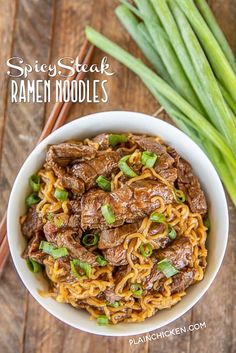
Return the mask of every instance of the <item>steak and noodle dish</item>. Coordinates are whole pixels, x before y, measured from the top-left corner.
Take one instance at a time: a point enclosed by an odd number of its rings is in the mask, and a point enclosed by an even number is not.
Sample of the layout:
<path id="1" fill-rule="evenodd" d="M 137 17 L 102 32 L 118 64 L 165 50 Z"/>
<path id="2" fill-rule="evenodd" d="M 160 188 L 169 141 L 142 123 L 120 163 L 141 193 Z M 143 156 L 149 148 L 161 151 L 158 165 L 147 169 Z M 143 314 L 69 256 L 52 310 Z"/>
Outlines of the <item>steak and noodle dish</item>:
<path id="1" fill-rule="evenodd" d="M 36 272 L 42 271 L 49 284 L 48 292 L 41 295 L 49 295 L 59 302 L 69 304 L 76 308 L 87 310 L 99 325 L 114 324 L 121 322 L 140 322 L 164 309 L 169 308 L 178 303 L 185 294 L 188 287 L 203 279 L 206 266 L 207 251 L 205 245 L 207 234 L 207 205 L 204 193 L 189 163 L 182 158 L 173 147 L 167 145 L 158 137 L 129 134 L 109 134 L 105 133 L 83 141 L 70 141 L 48 146 L 45 163 L 41 169 L 29 179 L 32 192 L 26 199 L 27 213 L 20 219 L 22 232 L 27 241 L 27 246 L 23 255 L 31 271 Z"/>

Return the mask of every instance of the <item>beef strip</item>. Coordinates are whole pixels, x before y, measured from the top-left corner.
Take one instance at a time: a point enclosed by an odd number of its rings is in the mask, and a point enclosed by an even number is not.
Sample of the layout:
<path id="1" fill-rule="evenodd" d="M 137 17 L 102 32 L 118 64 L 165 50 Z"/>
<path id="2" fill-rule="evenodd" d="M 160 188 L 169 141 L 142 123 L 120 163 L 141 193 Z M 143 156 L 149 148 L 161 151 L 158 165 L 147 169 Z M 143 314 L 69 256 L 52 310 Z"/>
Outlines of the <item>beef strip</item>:
<path id="1" fill-rule="evenodd" d="M 85 262 L 89 264 L 93 267 L 97 266 L 98 265 L 96 261 L 96 255 L 95 255 L 80 244 L 80 242 L 76 241 L 74 237 L 78 235 L 72 231 L 74 230 L 68 230 L 66 231 L 58 234 L 56 238 L 57 246 L 60 247 L 66 247 L 72 257 L 78 259 L 83 262 Z"/>
<path id="2" fill-rule="evenodd" d="M 83 195 L 81 202 L 82 206 L 81 221 L 81 226 L 83 230 L 89 229 L 103 229 L 120 226 L 126 222 L 129 223 L 133 223 L 143 218 L 160 206 L 159 200 L 151 200 L 155 196 L 161 196 L 165 204 L 170 204 L 173 200 L 173 193 L 167 186 L 157 181 L 151 180 L 140 180 L 129 185 L 125 185 L 121 188 L 113 192 L 109 193 L 99 190 L 92 190 Z M 109 204 L 111 207 L 116 218 L 116 221 L 111 225 L 107 224 L 102 215 L 101 208 L 105 204 Z"/>
<path id="3" fill-rule="evenodd" d="M 96 136 L 91 140 L 99 145 L 99 149 L 101 150 L 105 150 L 109 148 L 109 134 L 105 133 L 101 133 L 103 134 L 100 134 Z"/>
<path id="4" fill-rule="evenodd" d="M 70 213 L 79 215 L 80 217 L 81 215 L 81 200 L 79 199 L 77 200 L 69 200 L 67 204 L 67 206 L 69 210 Z"/>
<path id="5" fill-rule="evenodd" d="M 93 146 L 89 146 L 85 145 L 82 142 L 74 143 L 65 142 L 60 144 L 55 145 L 51 145 L 48 150 L 46 160 L 49 161 L 53 160 L 54 162 L 63 167 L 67 166 L 69 163 L 77 161 L 83 161 L 88 160 L 94 158 L 97 152 L 95 148 Z"/>
<path id="6" fill-rule="evenodd" d="M 105 229 L 101 231 L 100 236 L 98 247 L 98 248 L 102 250 L 112 248 L 117 246 L 123 243 L 124 238 L 128 235 L 136 232 L 140 226 L 140 223 L 134 223 L 132 224 L 126 224 L 120 227 L 119 227 L 112 229 Z"/>
<path id="7" fill-rule="evenodd" d="M 101 152 L 94 158 L 88 161 L 82 163 L 74 164 L 71 170 L 73 176 L 82 179 L 86 186 L 87 191 L 92 187 L 96 186 L 96 180 L 99 175 L 103 175 L 103 176 L 107 177 L 117 170 L 118 166 L 119 156 L 115 151 L 110 151 L 106 152 Z"/>
<path id="8" fill-rule="evenodd" d="M 69 215 L 62 213 L 60 214 L 55 214 L 50 221 L 49 221 L 45 224 L 43 228 L 46 239 L 50 242 L 55 242 L 58 233 L 69 229 L 72 230 L 77 233 L 77 235 L 81 236 L 82 235 L 82 231 L 80 228 L 80 216 L 78 215 Z"/>
<path id="9" fill-rule="evenodd" d="M 122 299 L 123 298 L 115 293 L 115 289 L 113 286 L 112 288 L 106 289 L 103 293 L 106 301 L 111 304 L 111 303 L 115 303 L 113 302 L 118 301 Z"/>
<path id="10" fill-rule="evenodd" d="M 103 250 L 103 254 L 106 259 L 109 263 L 110 264 L 114 266 L 118 266 L 127 265 L 128 263 L 126 256 L 127 252 L 128 251 L 124 248 L 123 243 L 115 247 L 110 248 Z"/>
<path id="11" fill-rule="evenodd" d="M 179 158 L 178 167 L 178 177 L 177 181 L 178 185 L 178 188 L 183 191 L 186 196 L 186 198 L 192 212 L 196 212 L 201 214 L 205 214 L 207 211 L 207 205 L 206 201 L 205 196 L 202 190 L 199 182 L 197 178 L 193 173 L 191 165 L 186 161 L 182 158 Z"/>
<path id="12" fill-rule="evenodd" d="M 192 246 L 190 240 L 186 237 L 180 237 L 175 240 L 167 247 L 163 249 L 158 250 L 155 255 L 155 261 L 159 262 L 164 259 L 166 259 L 171 262 L 171 263 L 178 271 L 189 265 L 192 255 Z M 144 287 L 148 290 L 152 288 L 154 283 L 155 282 L 162 279 L 164 275 L 161 271 L 157 269 L 156 262 L 151 271 L 150 275 L 145 278 L 144 283 Z"/>
<path id="13" fill-rule="evenodd" d="M 36 231 L 28 244 L 28 245 L 23 254 L 23 258 L 28 259 L 26 258 L 30 258 L 37 262 L 41 264 L 43 264 L 43 260 L 45 259 L 46 255 L 40 250 L 39 249 L 40 242 L 44 239 L 43 237 L 43 233 L 40 231 Z"/>
<path id="14" fill-rule="evenodd" d="M 195 269 L 191 268 L 186 268 L 178 273 L 172 277 L 172 282 L 169 286 L 171 293 L 172 294 L 177 293 L 183 291 L 189 287 L 194 281 L 195 271 Z M 164 288 L 163 289 L 163 285 L 165 281 L 165 279 L 162 279 L 159 283 L 158 287 L 155 288 L 155 291 L 160 292 L 162 292 Z"/>
<path id="15" fill-rule="evenodd" d="M 36 210 L 37 205 L 33 205 L 28 211 L 27 215 L 21 227 L 23 235 L 28 239 L 32 238 L 35 233 L 43 229 L 43 221 L 40 215 Z"/>

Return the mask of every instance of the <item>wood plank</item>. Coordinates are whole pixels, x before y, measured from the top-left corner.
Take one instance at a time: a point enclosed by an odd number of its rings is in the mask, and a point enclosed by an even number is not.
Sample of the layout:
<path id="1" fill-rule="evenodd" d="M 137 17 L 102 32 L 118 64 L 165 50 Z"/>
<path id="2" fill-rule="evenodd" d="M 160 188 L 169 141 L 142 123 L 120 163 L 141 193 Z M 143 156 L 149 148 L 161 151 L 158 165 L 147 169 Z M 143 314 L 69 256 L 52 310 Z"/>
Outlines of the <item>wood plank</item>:
<path id="1" fill-rule="evenodd" d="M 17 172 L 23 161 L 35 145 L 43 123 L 44 109 L 44 105 L 27 104 L 7 104 L 6 111 L 6 118 L 4 126 L 4 132 L 0 176 L 1 213 L 6 206 L 12 184 Z M 19 0 L 16 15 L 16 22 L 12 52 L 7 52 L 3 55 L 23 57 L 24 61 L 32 64 L 35 59 L 47 63 L 49 60 L 50 53 L 52 18 L 52 1 L 46 0 L 39 2 L 23 0 Z M 11 261 L 8 261 L 1 282 L 0 290 L 1 300 L 1 313 L 0 320 L 1 332 L 0 339 L 1 351 L 3 348 L 4 353 L 23 352 L 22 348 L 22 342 L 24 338 L 25 317 L 27 312 L 27 300 L 28 294 L 25 288 L 20 281 L 16 273 Z M 1 1 L 1 16 L 6 32 L 11 24 L 10 17 L 7 21 L 7 3 L 13 7 L 13 1 Z M 31 78 L 36 79 L 39 75 L 32 74 Z M 41 78 L 46 79 L 45 73 Z M 5 12 L 2 7 L 5 3 Z M 9 5 L 9 16 L 11 8 Z M 7 93 L 9 100 L 9 89 Z"/>

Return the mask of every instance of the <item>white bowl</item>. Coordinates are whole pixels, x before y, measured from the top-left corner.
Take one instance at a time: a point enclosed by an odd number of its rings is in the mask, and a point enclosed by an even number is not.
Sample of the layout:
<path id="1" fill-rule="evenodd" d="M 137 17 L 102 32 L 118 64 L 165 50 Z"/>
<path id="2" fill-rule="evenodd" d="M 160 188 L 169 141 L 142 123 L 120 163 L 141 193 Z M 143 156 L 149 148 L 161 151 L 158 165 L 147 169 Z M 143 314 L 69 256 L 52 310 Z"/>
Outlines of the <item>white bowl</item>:
<path id="1" fill-rule="evenodd" d="M 220 267 L 226 249 L 228 234 L 228 214 L 227 205 L 223 188 L 219 178 L 212 164 L 203 152 L 192 140 L 179 130 L 169 124 L 151 116 L 133 112 L 112 111 L 93 114 L 76 120 L 62 127 L 54 132 L 38 145 L 29 156 L 23 165 L 15 181 L 9 201 L 7 225 L 10 249 L 15 266 L 24 284 L 36 300 L 50 313 L 62 321 L 74 327 L 94 334 L 114 336 L 125 336 L 139 334 L 157 329 L 177 319 L 193 306 L 204 294 L 214 279 Z M 211 223 L 211 231 L 207 241 L 208 255 L 208 266 L 203 280 L 197 284 L 190 287 L 187 291 L 187 295 L 174 307 L 159 312 L 154 316 L 141 323 L 134 323 L 103 326 L 98 326 L 95 320 L 90 320 L 88 313 L 82 310 L 77 310 L 67 304 L 59 303 L 50 298 L 45 298 L 39 295 L 38 290 L 45 288 L 46 283 L 41 275 L 35 275 L 30 272 L 21 256 L 26 244 L 25 240 L 22 236 L 18 218 L 26 212 L 24 203 L 25 197 L 29 192 L 28 178 L 41 167 L 45 159 L 47 145 L 58 143 L 70 139 L 83 139 L 104 132 L 125 132 L 142 133 L 161 136 L 164 141 L 175 148 L 192 166 L 201 183 L 206 195 L 209 208 L 209 215 Z"/>

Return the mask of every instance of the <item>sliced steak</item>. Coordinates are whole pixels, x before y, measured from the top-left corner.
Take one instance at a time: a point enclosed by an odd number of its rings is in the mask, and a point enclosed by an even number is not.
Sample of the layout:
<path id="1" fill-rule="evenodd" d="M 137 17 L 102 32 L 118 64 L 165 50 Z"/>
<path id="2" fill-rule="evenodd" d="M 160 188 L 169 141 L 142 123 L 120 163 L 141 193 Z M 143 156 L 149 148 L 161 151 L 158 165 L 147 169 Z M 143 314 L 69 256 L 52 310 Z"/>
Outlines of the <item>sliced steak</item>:
<path id="1" fill-rule="evenodd" d="M 80 199 L 78 200 L 69 200 L 67 204 L 68 208 L 70 213 L 79 215 L 80 217 L 81 213 L 81 201 Z"/>
<path id="2" fill-rule="evenodd" d="M 50 242 L 55 242 L 55 241 L 57 234 L 61 232 L 69 229 L 72 230 L 81 236 L 82 235 L 82 231 L 80 228 L 80 216 L 78 215 L 69 215 L 62 213 L 61 214 L 57 214 L 53 215 L 51 220 L 46 223 L 43 228 L 46 239 Z"/>
<path id="3" fill-rule="evenodd" d="M 156 261 L 158 262 L 166 258 L 178 271 L 189 265 L 192 255 L 192 246 L 190 240 L 186 237 L 180 237 L 175 240 L 167 247 L 156 252 Z M 148 275 L 144 282 L 144 287 L 148 290 L 152 288 L 154 283 L 155 282 L 162 279 L 164 275 L 157 267 L 156 262 L 153 267 L 149 276 Z"/>
<path id="4" fill-rule="evenodd" d="M 77 143 L 72 143 L 66 142 L 59 144 L 55 145 L 51 145 L 48 150 L 46 159 L 48 163 L 49 162 L 52 161 L 63 167 L 67 166 L 69 163 L 77 161 L 77 162 L 82 161 L 88 160 L 94 158 L 97 152 L 95 148 L 92 146 L 85 145 L 81 142 Z"/>
<path id="5" fill-rule="evenodd" d="M 39 249 L 40 242 L 44 239 L 41 231 L 37 231 L 28 244 L 28 245 L 23 254 L 23 258 L 28 259 L 26 258 L 30 258 L 37 262 L 41 264 L 43 264 L 43 260 L 45 259 L 46 255 L 40 250 Z"/>
<path id="6" fill-rule="evenodd" d="M 123 243 L 115 247 L 103 250 L 103 254 L 106 259 L 109 263 L 110 264 L 114 266 L 120 266 L 128 264 L 127 257 L 126 259 L 127 252 L 128 251 L 124 248 Z"/>
<path id="7" fill-rule="evenodd" d="M 109 193 L 99 190 L 91 190 L 83 196 L 81 202 L 82 206 L 81 219 L 81 225 L 83 230 L 89 229 L 103 229 L 120 226 L 126 222 L 129 223 L 133 223 L 141 219 L 153 211 L 160 206 L 159 200 L 151 200 L 155 196 L 161 196 L 165 204 L 170 204 L 173 200 L 173 193 L 167 186 L 157 181 L 151 180 L 140 180 L 129 185 L 125 185 L 121 188 L 113 192 Z M 117 220 L 111 225 L 107 224 L 102 215 L 101 208 L 105 204 L 110 205 Z"/>
<path id="8" fill-rule="evenodd" d="M 103 134 L 100 134 L 96 136 L 91 140 L 99 145 L 99 149 L 101 150 L 105 150 L 109 148 L 109 134 L 105 133 L 101 133 Z"/>
<path id="9" fill-rule="evenodd" d="M 98 247 L 98 248 L 103 250 L 115 247 L 123 243 L 125 237 L 130 234 L 137 232 L 140 226 L 140 223 L 134 223 L 132 224 L 126 224 L 122 226 L 112 229 L 105 229 L 101 231 L 100 236 Z"/>
<path id="10" fill-rule="evenodd" d="M 86 162 L 74 164 L 71 170 L 73 176 L 82 179 L 86 186 L 87 190 L 96 185 L 96 180 L 99 175 L 102 175 L 106 177 L 110 176 L 114 172 L 116 171 L 118 166 L 119 156 L 115 151 L 109 151 L 107 152 L 101 152 L 94 158 Z"/>
<path id="11" fill-rule="evenodd" d="M 197 178 L 193 173 L 193 171 L 191 165 L 186 161 L 182 158 L 179 159 L 178 168 L 178 180 L 177 178 L 178 188 L 181 190 L 185 193 L 187 201 L 189 205 L 192 212 L 194 213 L 196 212 L 201 214 L 205 214 L 207 211 L 207 205 L 205 196 L 202 190 L 199 182 Z"/>
<path id="12" fill-rule="evenodd" d="M 106 289 L 103 293 L 105 297 L 105 300 L 109 303 L 111 304 L 122 299 L 122 297 L 116 294 L 115 291 L 114 287 L 107 289 Z"/>
<path id="13" fill-rule="evenodd" d="M 28 239 L 32 238 L 36 232 L 37 232 L 43 229 L 43 221 L 40 215 L 36 210 L 37 205 L 34 205 L 28 210 L 27 215 L 22 225 L 21 224 L 21 229 L 24 236 Z"/>
<path id="14" fill-rule="evenodd" d="M 83 262 L 87 262 L 89 264 L 94 267 L 98 265 L 96 261 L 96 255 L 90 252 L 77 241 L 75 240 L 74 236 L 77 236 L 77 234 L 70 230 L 58 234 L 56 238 L 58 248 L 59 247 L 66 247 L 73 258 L 78 259 Z"/>
<path id="15" fill-rule="evenodd" d="M 195 271 L 196 270 L 192 268 L 188 268 L 181 271 L 172 277 L 172 282 L 169 286 L 171 293 L 172 294 L 177 293 L 183 291 L 189 287 L 194 281 Z M 164 288 L 163 287 L 165 279 L 162 279 L 159 283 L 158 287 L 155 288 L 155 291 L 160 292 L 162 292 Z"/>

